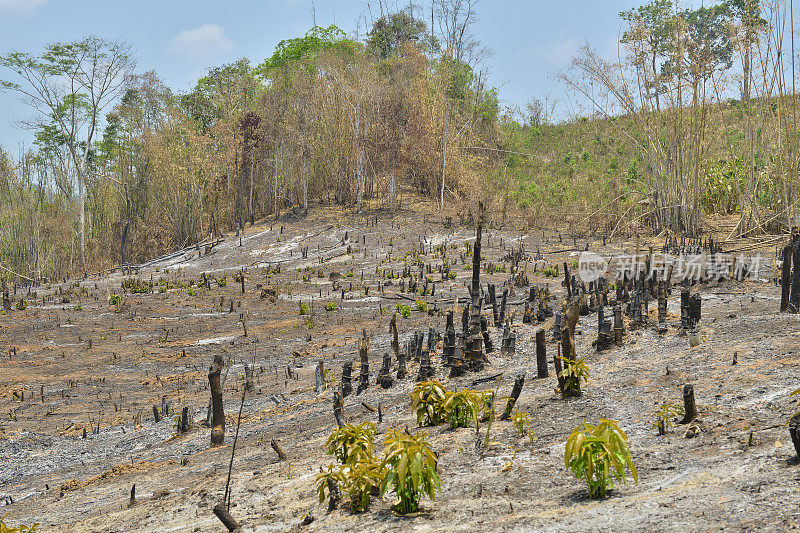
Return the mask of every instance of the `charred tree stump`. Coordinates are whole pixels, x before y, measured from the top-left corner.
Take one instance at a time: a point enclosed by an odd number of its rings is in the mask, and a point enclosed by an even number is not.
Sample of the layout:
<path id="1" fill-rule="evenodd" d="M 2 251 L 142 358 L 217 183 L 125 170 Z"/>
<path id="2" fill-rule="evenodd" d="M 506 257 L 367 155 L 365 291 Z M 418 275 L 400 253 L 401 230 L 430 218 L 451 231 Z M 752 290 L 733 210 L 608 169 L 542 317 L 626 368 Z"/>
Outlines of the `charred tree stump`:
<path id="1" fill-rule="evenodd" d="M 361 366 L 360 367 L 359 385 L 356 394 L 359 395 L 367 389 L 369 385 L 369 371 L 368 354 L 370 345 L 370 341 L 366 334 L 365 330 L 362 330 L 362 337 L 359 341 L 358 347 Z"/>
<path id="2" fill-rule="evenodd" d="M 337 423 L 337 426 L 340 428 L 344 426 L 344 417 L 343 413 L 344 405 L 342 394 L 338 391 L 334 391 L 333 405 L 334 417 Z"/>
<path id="3" fill-rule="evenodd" d="M 288 458 L 287 457 L 281 446 L 279 444 L 274 438 L 272 438 L 270 444 L 273 449 L 276 453 L 277 454 L 280 461 L 284 461 Z"/>
<path id="4" fill-rule="evenodd" d="M 690 297 L 689 302 L 689 328 L 694 329 L 701 319 L 701 297 L 700 293 L 695 293 Z"/>
<path id="5" fill-rule="evenodd" d="M 680 423 L 684 424 L 690 422 L 697 417 L 697 412 L 694 395 L 693 385 L 687 383 L 683 388 L 684 416 Z"/>
<path id="6" fill-rule="evenodd" d="M 621 306 L 618 304 L 614 306 L 614 341 L 618 346 L 622 346 L 624 331 L 623 326 L 622 313 Z"/>
<path id="7" fill-rule="evenodd" d="M 557 345 L 557 351 L 554 358 L 554 365 L 556 373 L 557 380 L 559 385 L 559 388 L 562 392 L 564 389 L 564 384 L 565 380 L 562 374 L 563 367 L 561 357 L 562 349 L 562 345 L 560 341 Z"/>
<path id="8" fill-rule="evenodd" d="M 536 333 L 536 338 L 537 372 L 537 378 L 546 378 L 549 376 L 546 355 L 546 341 L 545 337 L 546 333 L 544 329 L 539 329 Z"/>
<path id="9" fill-rule="evenodd" d="M 493 318 L 494 323 L 495 327 L 500 327 L 501 323 L 499 319 L 498 309 L 496 295 L 496 288 L 494 284 L 488 284 L 488 289 L 489 299 L 492 306 Z"/>
<path id="10" fill-rule="evenodd" d="M 501 326 L 505 323 L 506 315 L 507 300 L 509 292 L 509 289 L 504 289 L 503 293 L 500 307 L 499 320 L 499 324 L 497 324 L 497 328 Z"/>
<path id="11" fill-rule="evenodd" d="M 511 394 L 509 398 L 504 412 L 501 417 L 501 420 L 508 420 L 515 405 L 521 393 L 524 383 L 524 374 L 521 374 L 516 377 L 514 385 Z"/>
<path id="12" fill-rule="evenodd" d="M 562 321 L 562 317 L 561 313 L 556 313 L 555 318 L 555 322 L 552 330 L 553 334 L 553 338 L 556 342 L 561 340 L 562 325 L 561 326 Z"/>
<path id="13" fill-rule="evenodd" d="M 183 406 L 179 426 L 179 430 L 182 434 L 188 432 L 191 428 L 192 423 L 191 414 L 191 406 Z"/>
<path id="14" fill-rule="evenodd" d="M 657 330 L 661 335 L 667 331 L 666 319 L 667 315 L 667 298 L 665 286 L 665 281 L 658 281 L 658 323 Z"/>
<path id="15" fill-rule="evenodd" d="M 397 379 L 399 380 L 404 378 L 407 376 L 406 359 L 406 354 L 402 352 L 398 354 L 398 364 Z"/>
<path id="16" fill-rule="evenodd" d="M 781 285 L 781 297 L 780 312 L 788 311 L 789 307 L 790 293 L 791 286 L 792 256 L 793 247 L 791 243 L 782 249 L 782 262 Z"/>
<path id="17" fill-rule="evenodd" d="M 391 369 L 391 354 L 385 353 L 383 357 L 382 367 L 381 368 L 378 379 L 378 383 L 381 387 L 385 389 L 389 389 L 393 385 L 394 381 L 390 373 Z"/>
<path id="18" fill-rule="evenodd" d="M 797 455 L 796 461 L 800 463 L 800 412 L 791 417 L 788 423 L 788 427 L 795 451 Z"/>
<path id="19" fill-rule="evenodd" d="M 485 348 L 485 353 L 492 353 L 494 350 L 492 342 L 489 334 L 487 321 L 484 317 L 480 317 L 480 323 L 481 335 L 482 335 Z"/>
<path id="20" fill-rule="evenodd" d="M 800 237 L 799 239 L 795 233 L 793 247 L 793 270 L 791 278 L 791 288 L 789 302 L 789 309 L 792 314 L 800 313 Z"/>
<path id="21" fill-rule="evenodd" d="M 690 329 L 690 316 L 689 312 L 690 302 L 690 290 L 687 288 L 683 288 L 681 291 L 681 329 L 686 330 Z M 787 303 L 788 301 L 788 292 L 787 294 Z"/>
<path id="22" fill-rule="evenodd" d="M 338 483 L 334 480 L 328 477 L 327 483 L 329 494 L 328 511 L 327 509 L 328 514 L 337 508 L 341 497 Z"/>
<path id="23" fill-rule="evenodd" d="M 158 406 L 157 405 L 153 405 L 152 407 L 154 416 L 155 423 L 159 423 L 161 421 L 161 417 Z"/>
<path id="24" fill-rule="evenodd" d="M 343 364 L 342 376 L 341 389 L 341 393 L 342 397 L 346 397 L 352 393 L 352 375 L 353 363 L 348 361 Z"/>
<path id="25" fill-rule="evenodd" d="M 213 508 L 213 512 L 215 516 L 219 519 L 228 530 L 228 531 L 232 532 L 241 528 L 240 524 L 235 520 L 229 512 L 224 502 L 220 502 Z"/>
<path id="26" fill-rule="evenodd" d="M 246 383 L 245 381 L 245 388 L 248 392 L 252 392 L 254 390 L 253 375 L 253 368 L 246 364 L 244 366 Z"/>
<path id="27" fill-rule="evenodd" d="M 225 424 L 225 418 L 220 377 L 221 370 L 224 364 L 222 354 L 216 353 L 208 377 L 211 391 L 212 411 L 211 445 L 215 446 L 224 444 Z"/>

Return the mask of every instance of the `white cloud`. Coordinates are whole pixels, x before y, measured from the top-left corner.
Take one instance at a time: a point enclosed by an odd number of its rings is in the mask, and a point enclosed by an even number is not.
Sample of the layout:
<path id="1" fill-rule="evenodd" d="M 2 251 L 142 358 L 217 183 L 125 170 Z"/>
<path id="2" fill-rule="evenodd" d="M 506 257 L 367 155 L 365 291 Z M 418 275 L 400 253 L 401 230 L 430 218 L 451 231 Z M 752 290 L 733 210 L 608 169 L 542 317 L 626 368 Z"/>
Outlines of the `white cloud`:
<path id="1" fill-rule="evenodd" d="M 0 0 L 0 12 L 16 12 L 26 14 L 30 14 L 38 7 L 45 4 L 48 0 Z"/>
<path id="2" fill-rule="evenodd" d="M 217 24 L 204 24 L 198 27 L 180 32 L 172 38 L 169 48 L 171 52 L 177 55 L 193 59 L 214 59 L 233 49 L 233 43 L 225 37 L 225 29 Z"/>

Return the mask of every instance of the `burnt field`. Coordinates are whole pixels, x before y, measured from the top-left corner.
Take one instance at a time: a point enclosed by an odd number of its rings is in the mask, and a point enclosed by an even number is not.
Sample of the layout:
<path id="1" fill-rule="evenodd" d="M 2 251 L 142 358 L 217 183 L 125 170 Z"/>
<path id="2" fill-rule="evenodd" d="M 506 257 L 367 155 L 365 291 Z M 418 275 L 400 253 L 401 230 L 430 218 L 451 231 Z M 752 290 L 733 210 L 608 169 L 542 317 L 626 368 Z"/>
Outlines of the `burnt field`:
<path id="1" fill-rule="evenodd" d="M 800 340 L 800 314 L 780 313 L 781 293 L 774 268 L 763 268 L 759 279 L 704 281 L 688 288 L 702 300 L 702 316 L 693 335 L 682 331 L 681 286 L 672 285 L 661 327 L 655 297 L 644 316 L 631 317 L 624 311 L 634 293 L 624 294 L 622 337 L 598 351 L 598 303 L 587 297 L 574 330 L 574 354 L 585 361 L 590 374 L 578 396 L 563 398 L 556 375 L 556 316 L 568 296 L 563 272 L 586 247 L 602 254 L 632 253 L 663 245 L 663 240 L 610 241 L 586 234 L 571 236 L 486 223 L 482 230 L 480 273 L 486 334 L 493 348 L 479 369 L 470 368 L 470 353 L 450 349 L 445 320 L 452 310 L 455 334 L 462 331 L 462 311 L 469 308 L 476 226 L 420 209 L 389 216 L 350 216 L 318 209 L 303 219 L 260 223 L 236 235 L 154 261 L 131 273 L 116 272 L 9 291 L 12 306 L 0 318 L 0 513 L 9 524 L 40 522 L 42 531 L 225 531 L 212 509 L 224 498 L 234 438 L 239 428 L 230 480 L 230 513 L 245 530 L 634 530 L 787 529 L 800 526 L 799 465 L 786 423 L 795 412 Z M 335 459 L 325 453 L 325 441 L 338 425 L 333 410 L 345 363 L 352 363 L 352 393 L 343 397 L 341 418 L 350 423 L 374 422 L 377 452 L 390 429 L 418 430 L 410 395 L 419 378 L 429 372 L 449 390 L 494 390 L 497 419 L 453 430 L 445 423 L 422 429 L 437 456 L 441 490 L 434 502 L 423 498 L 420 511 L 403 517 L 392 510 L 395 495 L 373 496 L 367 512 L 351 514 L 346 493 L 334 511 L 318 501 L 315 477 Z M 615 419 L 626 433 L 640 482 L 616 483 L 605 499 L 592 500 L 564 464 L 565 439 L 584 420 Z M 223 445 L 211 446 L 209 369 L 216 355 L 221 357 L 220 379 L 226 422 Z M 683 424 L 679 418 L 660 436 L 654 413 L 665 403 L 681 405 L 685 384 L 693 387 L 697 416 Z M 518 376 L 525 377 L 515 408 L 529 414 L 525 435 L 501 415 Z M 544 328 L 548 378 L 538 378 L 536 333 Z M 405 355 L 407 375 L 400 379 L 390 323 L 396 312 L 398 351 Z M 368 346 L 367 388 L 359 393 L 360 346 Z M 608 291 L 605 318 L 613 317 L 615 289 Z M 389 354 L 388 374 L 378 383 L 385 354 Z M 498 316 L 488 298 L 494 284 Z M 725 248 L 757 247 L 740 241 Z M 763 247 L 762 255 L 774 257 L 774 247 Z M 481 317 L 466 317 L 471 328 Z"/>

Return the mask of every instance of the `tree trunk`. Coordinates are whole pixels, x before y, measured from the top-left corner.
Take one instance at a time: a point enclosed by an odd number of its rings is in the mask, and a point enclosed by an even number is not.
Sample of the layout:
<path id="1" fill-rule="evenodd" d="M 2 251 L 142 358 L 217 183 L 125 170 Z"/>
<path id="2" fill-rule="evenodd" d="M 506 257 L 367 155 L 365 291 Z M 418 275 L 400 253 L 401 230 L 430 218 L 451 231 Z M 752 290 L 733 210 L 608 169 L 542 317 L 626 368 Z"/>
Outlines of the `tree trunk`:
<path id="1" fill-rule="evenodd" d="M 212 408 L 212 419 L 211 442 L 214 446 L 224 444 L 225 422 L 225 418 L 220 377 L 221 370 L 223 366 L 223 360 L 221 354 L 215 354 L 213 363 L 211 367 L 208 375 L 211 392 Z"/>

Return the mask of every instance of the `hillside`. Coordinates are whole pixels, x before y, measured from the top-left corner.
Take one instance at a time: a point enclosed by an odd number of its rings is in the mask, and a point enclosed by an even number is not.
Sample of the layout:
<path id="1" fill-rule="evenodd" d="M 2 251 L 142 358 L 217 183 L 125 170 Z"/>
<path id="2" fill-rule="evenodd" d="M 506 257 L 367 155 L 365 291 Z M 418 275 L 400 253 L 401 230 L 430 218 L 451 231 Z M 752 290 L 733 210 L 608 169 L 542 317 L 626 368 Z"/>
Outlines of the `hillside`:
<path id="1" fill-rule="evenodd" d="M 346 361 L 358 366 L 357 342 L 363 331 L 370 337 L 368 390 L 344 398 L 344 416 L 349 423 L 376 422 L 376 449 L 391 429 L 418 430 L 409 399 L 420 366 L 410 359 L 407 375 L 385 390 L 375 383 L 383 353 L 392 353 L 389 323 L 398 303 L 409 306 L 409 317 L 397 316 L 401 350 L 415 332 L 444 331 L 446 310 L 465 306 L 472 259 L 466 244 L 475 241 L 475 227 L 444 220 L 431 204 L 413 200 L 394 217 L 356 216 L 326 208 L 312 208 L 307 217 L 279 223 L 263 221 L 209 248 L 191 249 L 151 263 L 130 276 L 114 273 L 17 290 L 14 299 L 29 298 L 27 310 L 13 309 L 0 316 L 0 331 L 10 349 L 0 354 L 0 434 L 2 510 L 8 524 L 40 522 L 42 531 L 172 530 L 225 531 L 211 510 L 223 497 L 240 406 L 241 421 L 231 477 L 231 514 L 249 531 L 534 530 L 694 530 L 798 527 L 794 453 L 785 423 L 792 413 L 793 370 L 798 363 L 797 315 L 778 314 L 780 291 L 767 270 L 760 280 L 709 282 L 691 288 L 702 296 L 701 344 L 692 348 L 680 330 L 679 287 L 669 297 L 666 334 L 654 332 L 655 314 L 647 327 L 632 328 L 627 318 L 623 344 L 596 352 L 597 313 L 579 317 L 575 352 L 586 359 L 591 375 L 578 398 L 563 399 L 556 392 L 552 322 L 523 324 L 522 315 L 529 288 L 511 285 L 508 252 L 521 246 L 530 260 L 522 265 L 532 284 L 550 287 L 549 305 L 557 311 L 565 294 L 560 278 L 544 277 L 541 269 L 575 259 L 569 237 L 553 232 L 484 228 L 481 281 L 509 289 L 510 330 L 516 335 L 516 354 L 500 353 L 502 330 L 491 325 L 491 305 L 484 309 L 494 350 L 484 370 L 449 379 L 440 341 L 431 356 L 436 375 L 448 389 L 496 389 L 498 417 L 517 374 L 526 377 L 516 408 L 528 412 L 533 438 L 519 435 L 510 421 L 494 421 L 485 448 L 487 426 L 451 429 L 445 424 L 423 429 L 437 456 L 442 488 L 434 503 L 424 498 L 420 512 L 404 517 L 393 513 L 394 494 L 373 498 L 366 513 L 350 514 L 347 494 L 331 514 L 318 500 L 314 476 L 334 459 L 324 453 L 324 443 L 336 426 L 332 404 Z M 627 434 L 640 483 L 616 484 L 606 500 L 592 500 L 564 466 L 564 441 L 577 424 L 602 417 L 618 420 Z M 204 426 L 209 402 L 208 369 L 216 353 L 225 360 L 223 396 L 227 425 L 224 446 L 210 447 L 210 429 Z M 700 417 L 659 437 L 653 426 L 654 412 L 665 402 L 680 403 L 683 384 L 693 384 Z M 576 246 L 610 254 L 656 243 L 611 241 L 581 235 Z M 174 413 L 187 406 L 193 422 L 189 432 L 179 433 L 171 415 L 155 423 L 153 409 L 170 402 Z M 546 327 L 549 378 L 536 379 L 535 331 Z M 436 287 L 425 296 L 409 292 L 404 267 L 415 277 L 422 263 Z M 242 396 L 246 364 L 254 370 L 254 390 Z M 315 392 L 315 369 L 323 362 L 326 390 Z M 283 461 L 269 445 L 273 438 L 287 454 Z M 438 272 L 446 260 L 455 278 Z M 414 301 L 425 300 L 429 312 L 421 312 Z M 233 278 L 244 269 L 243 286 Z M 205 272 L 210 287 L 200 287 Z"/>

